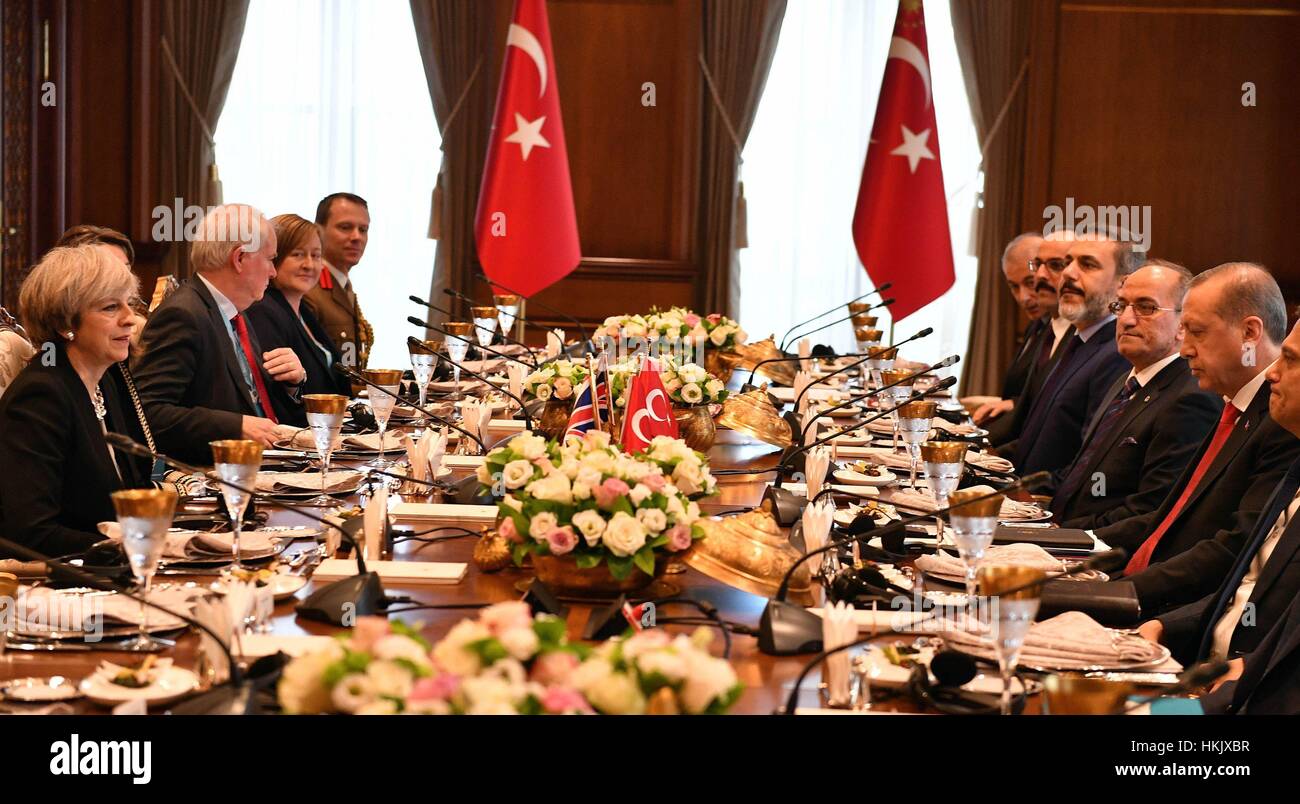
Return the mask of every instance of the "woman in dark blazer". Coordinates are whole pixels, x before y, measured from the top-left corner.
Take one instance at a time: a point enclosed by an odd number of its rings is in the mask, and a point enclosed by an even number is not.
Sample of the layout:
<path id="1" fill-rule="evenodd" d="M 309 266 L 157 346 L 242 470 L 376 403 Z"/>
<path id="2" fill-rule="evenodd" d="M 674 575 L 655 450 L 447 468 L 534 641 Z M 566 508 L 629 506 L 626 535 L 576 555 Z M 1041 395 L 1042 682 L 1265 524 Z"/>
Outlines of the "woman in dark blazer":
<path id="1" fill-rule="evenodd" d="M 149 463 L 109 448 L 105 433 L 116 432 L 148 445 L 153 440 L 124 362 L 129 352 L 134 321 L 132 307 L 139 285 L 129 269 L 99 246 L 53 248 L 28 276 L 20 293 L 23 324 L 39 348 L 0 400 L 0 534 L 53 557 L 78 552 L 101 540 L 96 523 L 116 519 L 110 493 L 119 489 L 151 486 Z"/>
<path id="2" fill-rule="evenodd" d="M 277 240 L 276 275 L 262 299 L 249 308 L 246 314 L 256 332 L 261 347 L 266 350 L 287 346 L 298 356 L 308 375 L 302 393 L 352 395 L 349 381 L 333 369 L 334 364 L 342 361 L 343 356 L 303 300 L 307 292 L 317 284 L 322 269 L 321 242 L 318 226 L 292 213 L 272 218 Z M 283 423 L 306 425 L 301 410 L 287 417 L 277 409 L 277 416 Z"/>

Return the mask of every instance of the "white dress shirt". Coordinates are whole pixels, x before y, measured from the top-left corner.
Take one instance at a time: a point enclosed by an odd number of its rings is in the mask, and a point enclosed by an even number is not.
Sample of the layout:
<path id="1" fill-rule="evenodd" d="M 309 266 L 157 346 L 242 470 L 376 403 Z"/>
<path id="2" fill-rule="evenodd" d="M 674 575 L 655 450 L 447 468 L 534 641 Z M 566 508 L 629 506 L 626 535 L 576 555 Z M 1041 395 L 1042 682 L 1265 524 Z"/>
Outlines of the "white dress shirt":
<path id="1" fill-rule="evenodd" d="M 1161 372 L 1165 368 L 1181 356 L 1178 351 L 1139 371 L 1135 368 L 1130 371 L 1127 378 L 1136 378 L 1139 386 L 1143 388 Z"/>
<path id="2" fill-rule="evenodd" d="M 1283 511 L 1282 511 L 1251 562 L 1236 591 L 1231 603 L 1214 627 L 1211 649 L 1211 657 L 1225 659 L 1231 658 L 1228 653 L 1232 637 L 1239 623 L 1263 569 L 1292 518 L 1300 507 L 1300 491 Z"/>

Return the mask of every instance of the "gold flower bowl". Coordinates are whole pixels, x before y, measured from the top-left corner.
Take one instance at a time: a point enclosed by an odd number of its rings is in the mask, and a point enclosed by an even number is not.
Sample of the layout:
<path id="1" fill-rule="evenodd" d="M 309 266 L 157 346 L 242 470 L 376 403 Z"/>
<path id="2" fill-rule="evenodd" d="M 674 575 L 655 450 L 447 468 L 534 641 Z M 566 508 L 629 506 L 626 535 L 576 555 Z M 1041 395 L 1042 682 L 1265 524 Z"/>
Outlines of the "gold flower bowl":
<path id="1" fill-rule="evenodd" d="M 744 433 L 763 442 L 784 448 L 792 445 L 792 433 L 789 423 L 782 419 L 768 397 L 765 386 L 740 394 L 733 394 L 728 397 L 715 421 L 715 426 Z"/>
<path id="2" fill-rule="evenodd" d="M 782 578 L 802 555 L 782 532 L 774 518 L 767 510 L 761 509 L 734 516 L 699 519 L 698 523 L 706 532 L 706 538 L 696 541 L 685 562 L 694 569 L 722 583 L 754 594 L 771 597 L 777 594 Z M 809 606 L 813 601 L 810 565 L 806 562 L 796 569 L 789 587 L 790 600 Z"/>

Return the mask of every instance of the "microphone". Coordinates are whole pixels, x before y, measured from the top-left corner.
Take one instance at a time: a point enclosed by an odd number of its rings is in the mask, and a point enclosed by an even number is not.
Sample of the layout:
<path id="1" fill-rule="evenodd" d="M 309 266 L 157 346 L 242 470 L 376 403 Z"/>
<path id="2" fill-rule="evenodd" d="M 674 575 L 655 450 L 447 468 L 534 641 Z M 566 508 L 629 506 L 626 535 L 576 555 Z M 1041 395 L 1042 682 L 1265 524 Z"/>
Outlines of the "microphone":
<path id="1" fill-rule="evenodd" d="M 793 405 L 794 410 L 798 411 L 802 397 L 815 385 L 822 384 L 832 377 L 854 368 L 871 359 L 870 354 L 844 366 L 822 377 L 806 386 L 795 399 Z M 912 336 L 885 348 L 894 349 L 907 343 L 927 337 L 933 333 L 933 328 L 927 326 Z M 958 358 L 954 356 L 951 360 L 955 363 Z"/>
<path id="2" fill-rule="evenodd" d="M 495 333 L 501 331 L 503 338 L 511 344 L 519 346 L 524 348 L 527 355 L 532 356 L 531 350 L 524 344 L 516 340 L 498 328 L 491 329 L 472 322 L 475 328 L 482 331 Z M 449 311 L 439 307 L 414 295 L 409 295 L 408 299 L 415 303 L 453 318 L 453 314 Z M 538 366 L 535 357 L 529 365 L 535 370 Z"/>
<path id="3" fill-rule="evenodd" d="M 355 552 L 358 575 L 331 584 L 314 593 L 297 605 L 296 610 L 304 618 L 320 620 L 337 625 L 349 624 L 355 616 L 381 613 L 387 602 L 378 573 L 367 571 L 361 547 L 354 534 L 363 524 L 362 517 L 356 517 L 341 526 L 305 509 L 285 503 L 249 488 L 221 478 L 214 473 L 210 474 L 201 469 L 152 450 L 119 433 L 107 432 L 104 437 L 109 444 L 125 453 L 156 461 L 160 460 L 167 466 L 187 474 L 200 474 L 210 478 L 222 485 L 247 494 L 251 497 L 338 531 Z"/>
<path id="4" fill-rule="evenodd" d="M 447 425 L 477 443 L 486 454 L 487 448 L 483 441 L 476 435 L 448 420 L 433 414 L 426 409 L 419 409 L 425 416 L 438 422 Z M 360 373 L 340 363 L 335 363 L 333 368 L 346 376 L 352 381 L 386 393 L 389 393 L 381 387 L 367 379 Z M 420 343 L 421 349 L 428 349 L 417 339 L 409 337 L 408 342 L 413 341 Z M 418 405 L 412 404 L 412 407 L 418 408 Z"/>
<path id="5" fill-rule="evenodd" d="M 802 338 L 830 327 L 836 324 L 849 320 L 855 316 L 860 315 L 868 311 L 853 313 L 807 331 L 799 333 L 798 337 Z M 889 306 L 895 303 L 895 299 L 891 297 L 883 300 L 871 306 L 868 310 Z M 789 342 L 787 342 L 781 345 L 781 351 L 784 351 Z"/>
<path id="6" fill-rule="evenodd" d="M 473 371 L 465 367 L 463 363 L 458 364 L 442 353 L 434 353 L 442 360 L 455 365 L 459 365 L 462 371 L 492 387 L 518 404 L 525 423 L 525 429 L 532 430 L 532 419 L 523 400 L 504 387 L 492 386 L 484 375 Z M 412 336 L 408 336 L 408 346 L 417 347 L 427 352 L 429 348 L 418 339 Z M 485 446 L 484 455 L 488 451 Z"/>
<path id="7" fill-rule="evenodd" d="M 804 326 L 837 310 L 842 306 L 856 302 L 876 293 L 882 293 L 892 287 L 892 282 L 887 282 L 882 285 L 874 289 L 833 307 L 806 320 L 792 326 L 784 333 L 780 342 L 783 345 L 788 343 L 787 339 L 791 332 L 800 327 Z"/>
<path id="8" fill-rule="evenodd" d="M 532 370 L 536 370 L 536 364 L 527 362 L 518 358 L 479 344 L 466 338 L 453 334 L 424 320 L 419 319 L 413 316 L 408 316 L 407 321 L 411 324 L 436 331 L 447 337 L 462 341 L 479 350 L 522 365 Z"/>
<path id="9" fill-rule="evenodd" d="M 901 379 L 883 386 L 871 392 L 852 397 L 844 402 L 822 411 L 819 416 L 824 416 L 836 410 L 842 409 L 879 393 L 879 392 L 916 378 L 939 368 L 946 368 L 960 361 L 959 356 L 953 355 L 938 362 L 917 371 Z M 801 430 L 799 442 L 802 443 L 808 431 L 816 420 L 816 418 Z"/>
<path id="10" fill-rule="evenodd" d="M 573 323 L 584 340 L 590 341 L 590 337 L 581 323 L 577 319 L 570 315 L 538 300 L 532 299 L 489 277 L 483 271 L 475 270 L 475 277 L 493 287 L 499 288 L 509 293 L 517 295 L 548 311 L 558 315 Z"/>

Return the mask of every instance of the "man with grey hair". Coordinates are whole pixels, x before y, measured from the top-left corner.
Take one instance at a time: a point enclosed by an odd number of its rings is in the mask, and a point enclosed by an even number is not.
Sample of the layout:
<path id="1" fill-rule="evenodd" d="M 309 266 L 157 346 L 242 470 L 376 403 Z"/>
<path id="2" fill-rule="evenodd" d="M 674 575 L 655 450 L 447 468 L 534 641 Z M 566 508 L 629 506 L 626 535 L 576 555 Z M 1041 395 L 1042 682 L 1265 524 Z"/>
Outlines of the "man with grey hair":
<path id="1" fill-rule="evenodd" d="M 242 313 L 262 296 L 275 271 L 276 239 L 272 226 L 255 208 L 230 203 L 207 212 L 189 256 L 195 275 L 153 312 L 142 336 L 142 354 L 134 370 L 140 395 L 161 451 L 191 463 L 211 464 L 211 440 L 246 438 L 272 446 L 276 424 L 305 425 L 299 392 L 306 375 L 301 362 L 290 348 L 262 352 Z"/>

